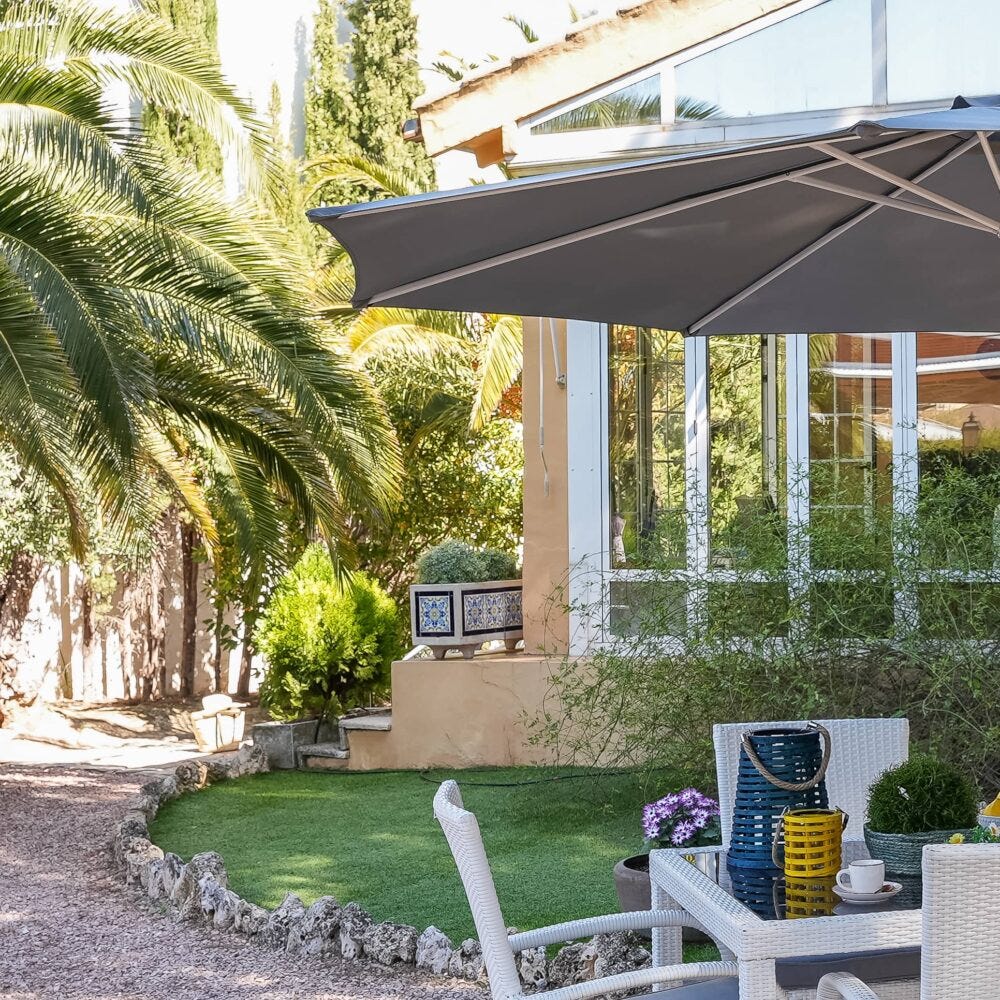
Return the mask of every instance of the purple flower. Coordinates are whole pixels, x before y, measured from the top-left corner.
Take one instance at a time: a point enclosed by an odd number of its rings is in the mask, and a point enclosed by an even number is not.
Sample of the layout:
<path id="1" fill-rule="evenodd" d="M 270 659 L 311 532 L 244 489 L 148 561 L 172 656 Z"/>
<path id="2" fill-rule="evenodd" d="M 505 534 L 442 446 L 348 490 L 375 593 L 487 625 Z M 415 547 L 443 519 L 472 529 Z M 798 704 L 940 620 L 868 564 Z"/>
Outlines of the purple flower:
<path id="1" fill-rule="evenodd" d="M 718 803 L 695 788 L 687 788 L 677 792 L 670 793 L 644 807 L 642 811 L 642 829 L 646 840 L 655 843 L 669 843 L 675 846 L 684 846 L 697 839 L 700 834 L 711 826 L 720 813 Z"/>
<path id="2" fill-rule="evenodd" d="M 681 820 L 676 825 L 671 836 L 671 841 L 675 846 L 680 847 L 688 843 L 697 833 L 697 829 L 691 821 L 687 820 Z"/>

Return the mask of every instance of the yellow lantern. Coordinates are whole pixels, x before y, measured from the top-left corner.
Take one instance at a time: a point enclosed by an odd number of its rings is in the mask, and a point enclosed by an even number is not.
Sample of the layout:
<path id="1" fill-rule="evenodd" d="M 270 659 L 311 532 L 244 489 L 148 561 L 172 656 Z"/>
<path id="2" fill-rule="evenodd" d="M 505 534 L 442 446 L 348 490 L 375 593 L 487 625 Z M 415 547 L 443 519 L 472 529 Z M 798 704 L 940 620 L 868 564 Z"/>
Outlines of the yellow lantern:
<path id="1" fill-rule="evenodd" d="M 784 871 L 786 876 L 798 878 L 812 878 L 836 875 L 841 867 L 843 832 L 849 817 L 839 809 L 798 809 L 785 811 L 779 818 L 773 844 L 772 856 L 775 866 Z M 783 845 L 783 859 L 779 852 Z"/>
<path id="2" fill-rule="evenodd" d="M 785 919 L 797 919 L 832 915 L 835 907 L 840 901 L 833 891 L 835 876 L 827 877 L 799 878 L 787 876 L 785 882 Z"/>

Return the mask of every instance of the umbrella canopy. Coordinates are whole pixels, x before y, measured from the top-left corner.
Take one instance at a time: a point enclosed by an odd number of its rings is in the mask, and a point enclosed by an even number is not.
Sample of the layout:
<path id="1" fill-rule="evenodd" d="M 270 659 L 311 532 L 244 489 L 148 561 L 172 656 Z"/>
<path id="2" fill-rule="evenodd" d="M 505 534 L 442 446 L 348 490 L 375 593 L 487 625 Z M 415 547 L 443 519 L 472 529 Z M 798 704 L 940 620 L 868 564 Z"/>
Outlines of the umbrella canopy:
<path id="1" fill-rule="evenodd" d="M 1000 329 L 1000 167 L 993 135 L 1000 131 L 1000 97 L 973 101 L 957 98 L 952 108 L 862 121 L 851 128 L 748 147 L 682 155 L 361 205 L 312 210 L 309 218 L 327 228 L 352 256 L 357 272 L 355 306 L 386 305 L 583 319 L 681 330 L 689 334 L 789 332 L 882 332 L 930 329 L 989 331 Z"/>

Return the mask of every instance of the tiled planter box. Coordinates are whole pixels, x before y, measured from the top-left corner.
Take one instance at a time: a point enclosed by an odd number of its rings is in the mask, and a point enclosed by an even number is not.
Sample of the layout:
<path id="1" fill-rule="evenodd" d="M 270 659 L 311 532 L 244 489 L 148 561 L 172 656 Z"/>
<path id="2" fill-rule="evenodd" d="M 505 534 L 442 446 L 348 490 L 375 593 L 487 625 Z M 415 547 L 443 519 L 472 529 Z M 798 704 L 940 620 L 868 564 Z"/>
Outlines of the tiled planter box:
<path id="1" fill-rule="evenodd" d="M 411 631 L 414 645 L 428 645 L 438 660 L 450 649 L 460 650 L 465 658 L 471 659 L 479 645 L 485 641 L 504 640 L 508 652 L 513 652 L 517 641 L 523 637 L 522 608 L 522 587 L 520 579 L 472 583 L 414 585 L 410 587 Z"/>

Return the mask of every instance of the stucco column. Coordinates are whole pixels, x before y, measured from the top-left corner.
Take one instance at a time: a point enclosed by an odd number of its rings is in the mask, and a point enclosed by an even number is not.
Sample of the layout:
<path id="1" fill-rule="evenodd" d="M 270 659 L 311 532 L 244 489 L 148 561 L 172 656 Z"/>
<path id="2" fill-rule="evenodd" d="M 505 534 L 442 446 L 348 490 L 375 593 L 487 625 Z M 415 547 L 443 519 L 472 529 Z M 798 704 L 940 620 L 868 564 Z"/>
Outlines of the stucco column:
<path id="1" fill-rule="evenodd" d="M 565 652 L 568 645 L 568 617 L 565 609 L 567 576 L 569 563 L 567 471 L 568 467 L 566 389 L 557 382 L 558 374 L 549 321 L 526 317 L 524 321 L 523 414 L 524 454 L 524 549 L 523 572 L 524 632 L 525 652 Z M 566 355 L 566 323 L 558 319 L 554 324 L 558 356 L 564 372 Z"/>

